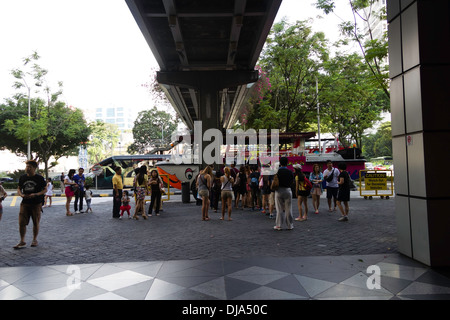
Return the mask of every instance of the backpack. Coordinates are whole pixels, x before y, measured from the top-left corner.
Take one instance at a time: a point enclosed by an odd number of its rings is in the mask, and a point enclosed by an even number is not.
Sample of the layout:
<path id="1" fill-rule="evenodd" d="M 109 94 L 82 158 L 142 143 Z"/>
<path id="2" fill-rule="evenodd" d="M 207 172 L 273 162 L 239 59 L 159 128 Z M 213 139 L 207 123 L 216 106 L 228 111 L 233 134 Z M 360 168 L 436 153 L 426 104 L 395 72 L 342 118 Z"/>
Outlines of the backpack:
<path id="1" fill-rule="evenodd" d="M 312 184 L 309 179 L 305 177 L 305 183 L 306 183 L 305 187 L 306 191 L 308 191 L 312 189 Z"/>
<path id="2" fill-rule="evenodd" d="M 304 189 L 305 189 L 304 191 L 310 191 L 312 188 L 312 184 L 309 179 L 305 176 L 304 179 L 304 181 L 299 181 L 298 185 L 299 189 L 299 191 L 303 191 L 304 190 L 301 190 L 302 185 L 304 182 Z"/>

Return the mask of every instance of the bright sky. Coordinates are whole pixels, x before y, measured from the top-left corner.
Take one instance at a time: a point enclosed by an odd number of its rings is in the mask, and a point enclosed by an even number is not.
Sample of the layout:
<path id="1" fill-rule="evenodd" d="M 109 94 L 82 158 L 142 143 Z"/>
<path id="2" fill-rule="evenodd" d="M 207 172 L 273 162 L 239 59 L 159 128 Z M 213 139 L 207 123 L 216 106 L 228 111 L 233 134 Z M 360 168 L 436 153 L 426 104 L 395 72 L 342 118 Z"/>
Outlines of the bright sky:
<path id="1" fill-rule="evenodd" d="M 64 85 L 62 98 L 66 103 L 85 110 L 103 106 L 131 106 L 139 110 L 151 108 L 153 104 L 147 91 L 141 85 L 149 80 L 150 69 L 157 66 L 152 54 L 124 0 L 0 0 L 0 82 L 0 102 L 17 92 L 11 87 L 15 80 L 10 73 L 11 69 L 23 67 L 22 59 L 36 50 L 42 58 L 37 63 L 49 71 L 47 77 L 50 87 L 57 91 L 57 81 L 62 81 Z M 337 39 L 337 19 L 334 15 L 317 20 L 316 15 L 323 14 L 312 6 L 315 0 L 283 0 L 276 21 L 286 15 L 291 21 L 315 18 L 314 28 L 325 32 L 328 38 Z M 351 12 L 347 9 L 339 13 L 342 17 Z"/>

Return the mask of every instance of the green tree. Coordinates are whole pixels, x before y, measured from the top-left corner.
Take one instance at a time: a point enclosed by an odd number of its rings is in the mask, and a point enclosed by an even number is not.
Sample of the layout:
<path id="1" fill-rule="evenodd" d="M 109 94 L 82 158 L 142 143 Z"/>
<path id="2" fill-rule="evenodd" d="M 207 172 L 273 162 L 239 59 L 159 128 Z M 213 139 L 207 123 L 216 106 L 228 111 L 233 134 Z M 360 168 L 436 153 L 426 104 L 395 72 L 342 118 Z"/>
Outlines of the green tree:
<path id="1" fill-rule="evenodd" d="M 312 118 L 317 105 L 316 82 L 322 63 L 328 59 L 327 40 L 322 32 L 314 33 L 306 20 L 290 24 L 284 20 L 274 25 L 267 39 L 265 48 L 260 59 L 260 65 L 270 78 L 271 92 L 261 101 L 253 106 L 253 113 L 249 118 L 249 125 L 257 130 L 259 125 L 267 128 L 268 123 L 284 131 L 294 131 L 304 129 Z M 261 118 L 261 114 L 266 116 Z"/>
<path id="2" fill-rule="evenodd" d="M 348 55 L 343 55 L 339 53 L 332 59 L 324 65 L 325 74 L 321 79 L 322 88 L 320 97 L 321 103 L 321 119 L 331 133 L 338 135 L 341 142 L 344 146 L 354 143 L 360 148 L 362 147 L 362 138 L 366 130 L 373 127 L 375 122 L 381 120 L 381 112 L 389 109 L 389 101 L 383 93 L 381 89 L 370 81 L 371 75 L 369 70 L 362 57 L 356 54 Z"/>
<path id="3" fill-rule="evenodd" d="M 374 3 L 380 0 L 347 0 L 352 11 L 353 21 L 344 21 L 339 26 L 342 34 L 354 41 L 358 44 L 365 61 L 373 77 L 371 80 L 375 82 L 386 96 L 388 98 L 390 97 L 389 88 L 388 64 L 382 62 L 386 59 L 388 52 L 387 32 L 383 32 L 382 37 L 375 37 L 373 33 L 371 22 L 375 19 L 386 20 L 386 7 L 379 10 L 374 10 Z M 323 10 L 324 14 L 329 14 L 334 11 L 336 4 L 336 0 L 317 0 L 316 7 Z"/>
<path id="4" fill-rule="evenodd" d="M 47 105 L 44 100 L 37 98 L 31 100 L 31 121 L 28 121 L 27 110 L 27 101 L 22 98 L 17 101 L 9 99 L 6 104 L 0 105 L 0 123 L 3 123 L 0 129 L 0 148 L 9 150 L 20 155 L 25 155 L 27 151 L 28 132 L 31 132 L 31 147 L 33 158 L 40 162 L 44 163 L 46 176 L 48 176 L 48 169 L 57 164 L 58 159 L 64 156 L 76 155 L 79 144 L 83 142 L 87 141 L 90 131 L 84 118 L 82 110 L 66 107 L 64 103 L 59 101 L 51 105 Z M 49 162 L 52 155 L 56 161 L 51 163 Z"/>
<path id="5" fill-rule="evenodd" d="M 119 141 L 120 135 L 120 131 L 117 125 L 113 124 L 105 123 L 101 121 L 97 121 L 89 124 L 91 131 L 91 138 L 87 146 L 87 152 L 91 163 L 97 163 L 106 158 L 112 154 L 112 150 L 116 147 Z"/>
<path id="6" fill-rule="evenodd" d="M 148 153 L 153 149 L 165 145 L 170 142 L 171 135 L 176 129 L 178 124 L 178 120 L 173 118 L 171 114 L 164 111 L 157 110 L 154 106 L 153 109 L 141 111 L 138 115 L 137 119 L 135 120 L 133 130 L 132 130 L 134 142 L 128 147 L 128 152 L 131 154 L 143 154 Z"/>
<path id="7" fill-rule="evenodd" d="M 366 158 L 372 158 L 386 156 L 392 156 L 392 143 L 391 126 L 391 122 L 383 122 L 379 127 L 376 133 L 367 135 L 363 137 L 363 143 L 364 145 L 363 152 Z"/>
<path id="8" fill-rule="evenodd" d="M 34 154 L 33 158 L 45 164 L 45 175 L 48 176 L 48 169 L 57 164 L 57 160 L 63 156 L 75 155 L 79 144 L 86 141 L 90 132 L 81 110 L 68 107 L 58 99 L 62 92 L 62 82 L 58 84 L 59 90 L 53 93 L 45 80 L 46 70 L 37 64 L 39 56 L 36 52 L 24 59 L 24 67 L 29 67 L 32 62 L 31 70 L 26 71 L 19 69 L 12 70 L 12 74 L 17 80 L 13 86 L 19 90 L 26 87 L 29 94 L 18 93 L 11 98 L 5 100 L 5 103 L 0 105 L 0 149 L 7 149 L 19 155 L 27 155 L 27 142 L 31 141 L 31 153 Z M 31 88 L 37 89 L 32 94 L 46 96 L 46 101 L 40 97 L 31 97 Z M 53 163 L 49 163 L 52 156 L 56 159 Z M 34 87 L 30 84 L 35 80 Z M 43 87 L 43 92 L 39 91 Z"/>

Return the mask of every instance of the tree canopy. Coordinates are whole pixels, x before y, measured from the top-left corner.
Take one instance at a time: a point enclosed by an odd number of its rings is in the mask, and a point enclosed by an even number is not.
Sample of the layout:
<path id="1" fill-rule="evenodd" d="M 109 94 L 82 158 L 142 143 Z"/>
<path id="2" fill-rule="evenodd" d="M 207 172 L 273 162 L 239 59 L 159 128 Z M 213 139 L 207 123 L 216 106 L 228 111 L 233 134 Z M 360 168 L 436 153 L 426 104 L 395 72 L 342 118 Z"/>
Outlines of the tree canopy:
<path id="1" fill-rule="evenodd" d="M 137 119 L 135 120 L 133 130 L 132 130 L 134 141 L 128 148 L 128 152 L 131 154 L 142 154 L 149 153 L 152 149 L 168 143 L 171 137 L 172 133 L 176 130 L 178 122 L 176 118 L 174 121 L 172 114 L 159 110 L 154 106 L 152 109 L 139 112 Z"/>
<path id="2" fill-rule="evenodd" d="M 19 155 L 27 155 L 27 141 L 31 141 L 31 151 L 34 159 L 45 164 L 45 173 L 48 177 L 48 169 L 57 163 L 49 163 L 52 156 L 57 160 L 64 156 L 75 155 L 79 145 L 87 140 L 90 133 L 90 129 L 85 121 L 83 112 L 78 109 L 66 106 L 64 102 L 57 100 L 62 92 L 62 83 L 60 82 L 58 91 L 53 93 L 45 81 L 46 70 L 39 66 L 37 62 L 39 56 L 36 52 L 24 59 L 24 68 L 12 70 L 12 74 L 17 80 L 13 86 L 19 90 L 27 87 L 28 95 L 19 91 L 14 97 L 6 99 L 4 104 L 0 104 L 0 149 L 7 149 Z M 47 99 L 43 99 L 41 95 L 45 95 Z M 28 105 L 30 114 L 28 118 Z M 39 89 L 43 88 L 43 92 Z M 34 89 L 32 97 L 32 89 Z"/>

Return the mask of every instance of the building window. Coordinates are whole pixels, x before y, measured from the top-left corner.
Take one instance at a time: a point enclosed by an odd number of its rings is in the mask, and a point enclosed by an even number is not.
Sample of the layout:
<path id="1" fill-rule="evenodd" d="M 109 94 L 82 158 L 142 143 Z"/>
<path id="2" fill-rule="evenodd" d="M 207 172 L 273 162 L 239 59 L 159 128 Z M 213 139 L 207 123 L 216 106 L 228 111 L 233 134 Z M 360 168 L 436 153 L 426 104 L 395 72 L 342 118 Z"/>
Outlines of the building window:
<path id="1" fill-rule="evenodd" d="M 106 116 L 109 117 L 115 117 L 115 109 L 113 108 L 109 108 L 108 107 Z"/>

